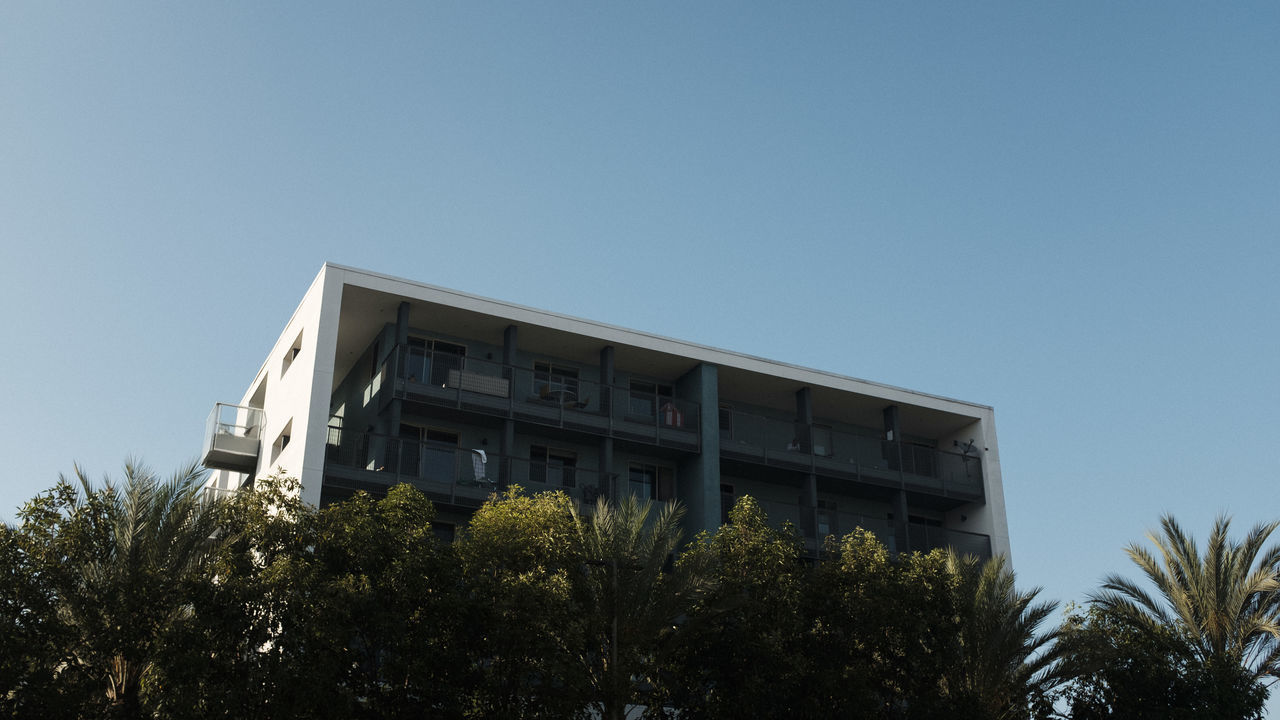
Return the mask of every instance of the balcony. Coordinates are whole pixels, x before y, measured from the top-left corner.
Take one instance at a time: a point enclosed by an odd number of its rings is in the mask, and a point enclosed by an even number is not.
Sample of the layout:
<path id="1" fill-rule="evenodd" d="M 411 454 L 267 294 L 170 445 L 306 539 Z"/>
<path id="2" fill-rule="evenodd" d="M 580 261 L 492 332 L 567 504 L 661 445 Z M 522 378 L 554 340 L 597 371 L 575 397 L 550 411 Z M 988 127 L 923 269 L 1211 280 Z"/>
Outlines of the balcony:
<path id="1" fill-rule="evenodd" d="M 858 527 L 873 532 L 891 551 L 894 547 L 894 529 L 891 522 L 882 517 L 867 516 L 858 513 L 844 512 L 829 508 L 819 508 L 816 517 L 817 527 L 815 533 L 813 509 L 801 503 L 792 503 L 762 500 L 757 500 L 772 526 L 780 527 L 786 522 L 790 521 L 807 541 L 812 541 L 816 536 L 819 540 L 829 535 L 844 536 Z"/>
<path id="2" fill-rule="evenodd" d="M 257 408 L 217 403 L 207 421 L 201 458 L 204 467 L 252 474 L 257 466 L 264 415 L 263 411 Z"/>
<path id="3" fill-rule="evenodd" d="M 975 455 L 964 455 L 880 438 L 835 431 L 822 425 L 805 426 L 799 423 L 735 411 L 721 419 L 721 454 L 724 458 L 841 479 L 904 488 L 928 494 L 970 501 L 984 498 L 983 476 L 981 459 Z"/>
<path id="4" fill-rule="evenodd" d="M 397 345 L 374 380 L 384 389 L 390 384 L 391 396 L 410 402 L 461 410 L 694 452 L 700 451 L 699 403 L 660 394 L 636 392 L 631 389 L 454 354 Z"/>
<path id="5" fill-rule="evenodd" d="M 961 555 L 973 555 L 981 559 L 989 559 L 992 555 L 990 536 L 917 523 L 910 523 L 908 529 L 911 551 L 926 552 L 933 549 L 951 548 Z"/>
<path id="6" fill-rule="evenodd" d="M 893 522 L 885 518 L 840 511 L 833 508 L 818 508 L 816 516 L 817 527 L 814 533 L 814 510 L 802 504 L 757 500 L 772 526 L 779 527 L 789 521 L 796 527 L 805 542 L 806 549 L 812 553 L 820 550 L 823 539 L 830 534 L 841 538 L 859 527 L 872 532 L 891 553 L 898 551 Z M 990 536 L 912 522 L 908 524 L 909 544 L 908 552 L 923 552 L 951 547 L 961 554 L 970 554 L 986 560 L 992 556 Z"/>
<path id="7" fill-rule="evenodd" d="M 612 490 L 613 474 L 603 476 L 596 470 L 477 451 L 440 443 L 413 441 L 369 433 L 345 435 L 340 427 L 329 427 L 326 448 L 325 486 L 348 490 L 363 490 L 377 493 L 402 482 L 414 485 L 435 503 L 475 509 L 500 488 L 504 472 L 508 474 L 510 484 L 518 484 L 531 493 L 559 489 L 587 506 L 595 503 L 596 498 Z"/>

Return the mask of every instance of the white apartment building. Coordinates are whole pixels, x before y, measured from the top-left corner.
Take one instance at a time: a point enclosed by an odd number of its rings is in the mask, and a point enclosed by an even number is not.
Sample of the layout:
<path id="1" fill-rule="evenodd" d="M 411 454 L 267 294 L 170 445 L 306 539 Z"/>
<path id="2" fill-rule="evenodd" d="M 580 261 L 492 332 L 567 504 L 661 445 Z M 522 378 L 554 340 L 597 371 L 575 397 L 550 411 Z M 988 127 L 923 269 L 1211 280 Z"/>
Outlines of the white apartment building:
<path id="1" fill-rule="evenodd" d="M 300 479 L 304 500 L 319 506 L 364 491 L 378 493 L 406 481 L 421 489 L 438 508 L 438 531 L 446 536 L 493 492 L 516 483 L 529 491 L 562 490 L 584 504 L 629 493 L 658 500 L 677 499 L 687 505 L 687 531 L 718 528 L 737 497 L 750 494 L 776 523 L 793 522 L 813 552 L 825 535 L 866 527 L 896 551 L 949 546 L 979 555 L 1010 554 L 993 408 L 661 337 L 352 268 L 325 264 L 237 404 L 217 404 L 207 425 L 203 458 L 219 491 L 239 488 L 278 469 Z"/>

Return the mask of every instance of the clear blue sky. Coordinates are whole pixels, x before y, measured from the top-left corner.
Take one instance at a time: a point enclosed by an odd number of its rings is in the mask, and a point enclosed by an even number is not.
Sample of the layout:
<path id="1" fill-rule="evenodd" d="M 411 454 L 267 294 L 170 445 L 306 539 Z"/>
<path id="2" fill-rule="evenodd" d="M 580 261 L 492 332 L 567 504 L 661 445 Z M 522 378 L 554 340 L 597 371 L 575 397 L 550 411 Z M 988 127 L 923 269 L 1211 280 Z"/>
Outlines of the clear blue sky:
<path id="1" fill-rule="evenodd" d="M 197 454 L 204 420 L 214 401 L 238 399 L 313 276 L 326 260 L 996 407 L 1014 560 L 1023 585 L 1044 585 L 1047 597 L 1080 601 L 1104 573 L 1129 570 L 1121 549 L 1170 511 L 1202 537 L 1217 511 L 1233 513 L 1239 526 L 1279 517 L 1280 418 L 1280 5 L 1265 3 L 306 3 L 75 3 L 11 1 L 0 4 L 0 381 L 8 409 L 0 418 L 0 519 L 78 462 L 97 478 L 133 454 L 166 471 Z"/>

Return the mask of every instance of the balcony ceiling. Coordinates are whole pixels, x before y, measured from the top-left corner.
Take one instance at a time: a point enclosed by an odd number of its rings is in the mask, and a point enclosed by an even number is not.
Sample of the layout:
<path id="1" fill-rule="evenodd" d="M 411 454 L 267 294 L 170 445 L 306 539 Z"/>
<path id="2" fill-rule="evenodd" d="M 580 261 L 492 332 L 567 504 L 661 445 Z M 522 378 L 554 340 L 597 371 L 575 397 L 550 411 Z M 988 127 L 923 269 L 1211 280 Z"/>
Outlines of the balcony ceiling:
<path id="1" fill-rule="evenodd" d="M 657 349 L 666 339 L 487 300 L 484 311 L 429 301 L 350 284 L 344 286 L 333 382 L 339 384 L 386 323 L 394 323 L 401 301 L 410 301 L 410 326 L 500 346 L 506 326 L 518 324 L 521 351 L 597 366 L 601 348 L 607 344 L 615 346 L 615 366 L 618 371 L 673 381 L 698 365 L 699 359 Z M 802 387 L 811 386 L 815 418 L 836 420 L 870 428 L 882 428 L 882 411 L 891 401 L 885 397 L 816 384 L 805 369 L 778 365 L 776 375 L 747 368 L 760 360 L 700 347 L 697 351 L 724 353 L 726 364 L 718 364 L 721 402 L 757 405 L 792 414 L 795 410 L 795 393 Z M 960 431 L 973 423 L 978 416 L 899 402 L 904 433 L 937 439 Z M 601 336 L 566 330 L 579 324 Z M 748 367 L 736 367 L 731 363 L 738 357 Z M 873 390 L 882 386 L 854 381 Z M 939 399 L 920 396 L 936 406 Z M 621 341 L 634 336 L 636 345 Z M 478 300 L 460 295 L 464 301 Z"/>
<path id="2" fill-rule="evenodd" d="M 472 339 L 501 347 L 505 329 L 514 322 L 519 326 L 518 342 L 521 351 L 591 365 L 598 365 L 600 352 L 607 342 L 599 338 L 456 307 L 408 298 L 410 304 L 409 327 L 432 330 L 442 334 Z M 344 289 L 335 362 L 334 390 L 384 325 L 395 322 L 399 306 L 406 298 L 348 284 Z M 681 376 L 697 365 L 698 361 L 682 356 L 615 342 L 615 367 L 618 371 L 671 380 Z"/>

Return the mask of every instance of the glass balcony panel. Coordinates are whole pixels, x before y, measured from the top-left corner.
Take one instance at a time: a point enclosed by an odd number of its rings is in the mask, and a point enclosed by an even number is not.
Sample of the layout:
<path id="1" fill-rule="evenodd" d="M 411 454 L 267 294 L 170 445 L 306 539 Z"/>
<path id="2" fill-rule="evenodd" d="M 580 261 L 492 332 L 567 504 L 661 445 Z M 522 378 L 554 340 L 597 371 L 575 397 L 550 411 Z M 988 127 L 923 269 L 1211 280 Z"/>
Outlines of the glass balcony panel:
<path id="1" fill-rule="evenodd" d="M 261 437 L 264 415 L 262 409 L 221 403 L 217 403 L 207 421 L 202 456 L 205 467 L 249 473 L 256 469 L 261 442 Z"/>

